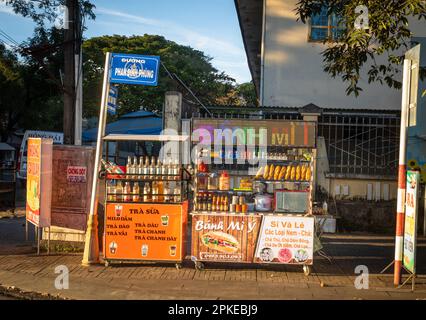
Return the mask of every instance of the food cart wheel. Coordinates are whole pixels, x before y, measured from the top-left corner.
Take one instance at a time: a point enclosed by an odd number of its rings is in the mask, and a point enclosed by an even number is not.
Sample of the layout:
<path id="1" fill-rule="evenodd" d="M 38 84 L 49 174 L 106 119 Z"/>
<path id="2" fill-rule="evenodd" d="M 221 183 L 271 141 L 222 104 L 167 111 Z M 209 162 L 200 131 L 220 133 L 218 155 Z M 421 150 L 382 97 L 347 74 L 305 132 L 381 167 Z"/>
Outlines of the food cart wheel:
<path id="1" fill-rule="evenodd" d="M 175 266 L 177 270 L 183 269 L 182 268 L 182 263 L 176 263 Z"/>
<path id="2" fill-rule="evenodd" d="M 105 260 L 104 263 L 105 267 L 108 267 L 110 264 L 108 260 Z"/>
<path id="3" fill-rule="evenodd" d="M 305 276 L 309 276 L 311 273 L 311 267 L 307 265 L 304 265 L 303 267 L 303 271 Z"/>
<path id="4" fill-rule="evenodd" d="M 198 271 L 204 270 L 204 264 L 201 262 L 197 261 L 196 260 L 195 265 L 196 270 L 200 270 Z"/>

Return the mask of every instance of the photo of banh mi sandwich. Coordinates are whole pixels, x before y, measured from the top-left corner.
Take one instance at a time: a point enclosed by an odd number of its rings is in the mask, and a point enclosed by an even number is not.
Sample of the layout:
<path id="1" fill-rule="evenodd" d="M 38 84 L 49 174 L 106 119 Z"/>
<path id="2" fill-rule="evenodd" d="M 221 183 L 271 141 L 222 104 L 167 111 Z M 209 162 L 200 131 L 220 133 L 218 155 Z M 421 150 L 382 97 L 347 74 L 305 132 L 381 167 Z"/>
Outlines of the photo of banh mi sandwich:
<path id="1" fill-rule="evenodd" d="M 238 250 L 240 245 L 236 238 L 229 234 L 222 232 L 218 232 L 212 231 L 200 235 L 201 240 L 204 245 L 209 248 L 215 250 L 225 253 L 233 253 Z"/>

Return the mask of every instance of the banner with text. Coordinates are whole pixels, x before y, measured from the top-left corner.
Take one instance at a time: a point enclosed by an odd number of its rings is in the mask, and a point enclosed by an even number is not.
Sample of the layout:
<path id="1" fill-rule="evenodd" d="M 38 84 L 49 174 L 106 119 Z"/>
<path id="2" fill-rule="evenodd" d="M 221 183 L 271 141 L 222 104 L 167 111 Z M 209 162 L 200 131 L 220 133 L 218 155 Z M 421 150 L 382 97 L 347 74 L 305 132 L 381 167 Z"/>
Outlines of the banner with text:
<path id="1" fill-rule="evenodd" d="M 183 245 L 184 231 L 186 230 L 187 202 L 182 205 L 160 204 L 141 204 L 119 203 L 111 203 L 107 204 L 106 212 L 105 231 L 105 246 L 104 250 L 106 259 L 131 260 L 172 261 L 181 261 L 184 257 L 184 249 Z"/>
<path id="2" fill-rule="evenodd" d="M 416 253 L 417 237 L 416 233 L 417 227 L 418 201 L 418 187 L 420 179 L 420 174 L 416 171 L 407 171 L 406 182 L 405 224 L 404 231 L 404 237 L 403 260 L 404 267 L 412 273 L 415 273 Z"/>
<path id="3" fill-rule="evenodd" d="M 192 217 L 192 257 L 201 261 L 241 262 L 252 263 L 256 244 L 261 220 L 261 215 L 243 215 L 221 214 L 194 214 Z"/>
<path id="4" fill-rule="evenodd" d="M 260 263 L 273 263 L 292 264 L 311 265 L 313 261 L 314 233 L 314 217 L 292 216 L 286 215 L 281 216 L 273 215 L 265 215 L 263 219 L 254 261 Z"/>

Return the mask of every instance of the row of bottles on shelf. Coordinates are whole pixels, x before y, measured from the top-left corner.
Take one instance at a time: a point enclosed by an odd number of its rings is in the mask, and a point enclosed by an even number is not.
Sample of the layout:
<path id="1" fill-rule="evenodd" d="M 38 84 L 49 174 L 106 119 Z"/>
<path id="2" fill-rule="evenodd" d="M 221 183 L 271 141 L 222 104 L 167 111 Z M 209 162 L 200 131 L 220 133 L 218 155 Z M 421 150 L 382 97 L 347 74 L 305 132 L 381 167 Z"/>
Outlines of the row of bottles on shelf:
<path id="1" fill-rule="evenodd" d="M 144 157 L 144 156 L 139 157 L 139 163 L 136 155 L 133 159 L 129 156 L 127 160 L 126 169 L 126 175 L 128 179 L 141 179 L 164 180 L 179 180 L 180 168 L 178 160 L 173 161 L 169 159 L 168 163 L 163 163 L 157 158 L 153 156 L 150 159 L 148 156 Z"/>
<path id="2" fill-rule="evenodd" d="M 111 202 L 178 202 L 182 201 L 181 194 L 181 182 L 173 182 L 153 181 L 152 184 L 147 182 L 143 183 L 135 182 L 132 183 L 128 181 L 124 183 L 119 180 L 109 180 L 107 186 L 107 200 Z"/>
<path id="3" fill-rule="evenodd" d="M 266 160 L 289 161 L 310 161 L 312 156 L 311 152 L 306 149 L 302 149 L 296 148 L 286 150 L 286 152 L 268 152 L 264 150 L 238 150 L 238 148 L 235 150 L 231 149 L 231 151 L 225 148 L 218 151 L 210 151 L 206 149 L 201 150 L 201 155 L 204 157 L 210 157 L 219 159 L 248 160 Z"/>
<path id="4" fill-rule="evenodd" d="M 220 195 L 209 192 L 198 192 L 197 195 L 194 208 L 196 211 L 219 212 L 244 213 L 248 213 L 248 206 L 245 200 L 244 196 L 233 195 L 231 198 L 227 195 Z"/>

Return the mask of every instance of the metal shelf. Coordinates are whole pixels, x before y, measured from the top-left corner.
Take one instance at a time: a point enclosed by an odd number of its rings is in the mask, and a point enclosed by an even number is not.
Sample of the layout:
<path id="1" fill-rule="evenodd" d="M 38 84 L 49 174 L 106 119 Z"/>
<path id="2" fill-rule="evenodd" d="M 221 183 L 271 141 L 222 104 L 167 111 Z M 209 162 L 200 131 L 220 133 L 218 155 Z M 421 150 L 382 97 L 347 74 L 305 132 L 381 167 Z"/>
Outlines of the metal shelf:
<path id="1" fill-rule="evenodd" d="M 181 142 L 185 141 L 190 137 L 187 135 L 145 135 L 125 134 L 110 134 L 101 138 L 105 141 L 174 141 Z"/>
<path id="2" fill-rule="evenodd" d="M 287 182 L 294 183 L 306 184 L 310 184 L 310 181 L 300 180 L 275 180 L 259 179 L 255 179 L 254 182 L 258 182 L 273 183 L 283 183 Z"/>
<path id="3" fill-rule="evenodd" d="M 180 205 L 187 200 L 184 200 L 176 202 L 172 202 L 170 201 L 166 202 L 156 201 L 158 202 L 148 201 L 147 202 L 141 201 L 137 202 L 129 201 L 117 201 L 113 200 L 115 201 L 106 201 L 107 204 L 115 204 L 113 203 L 122 204 L 159 204 L 176 205 Z"/>
<path id="4" fill-rule="evenodd" d="M 203 193 L 220 193 L 224 194 L 229 193 L 231 194 L 236 193 L 251 193 L 255 192 L 252 190 L 248 191 L 250 190 L 214 190 L 202 189 L 198 189 L 198 192 Z"/>

